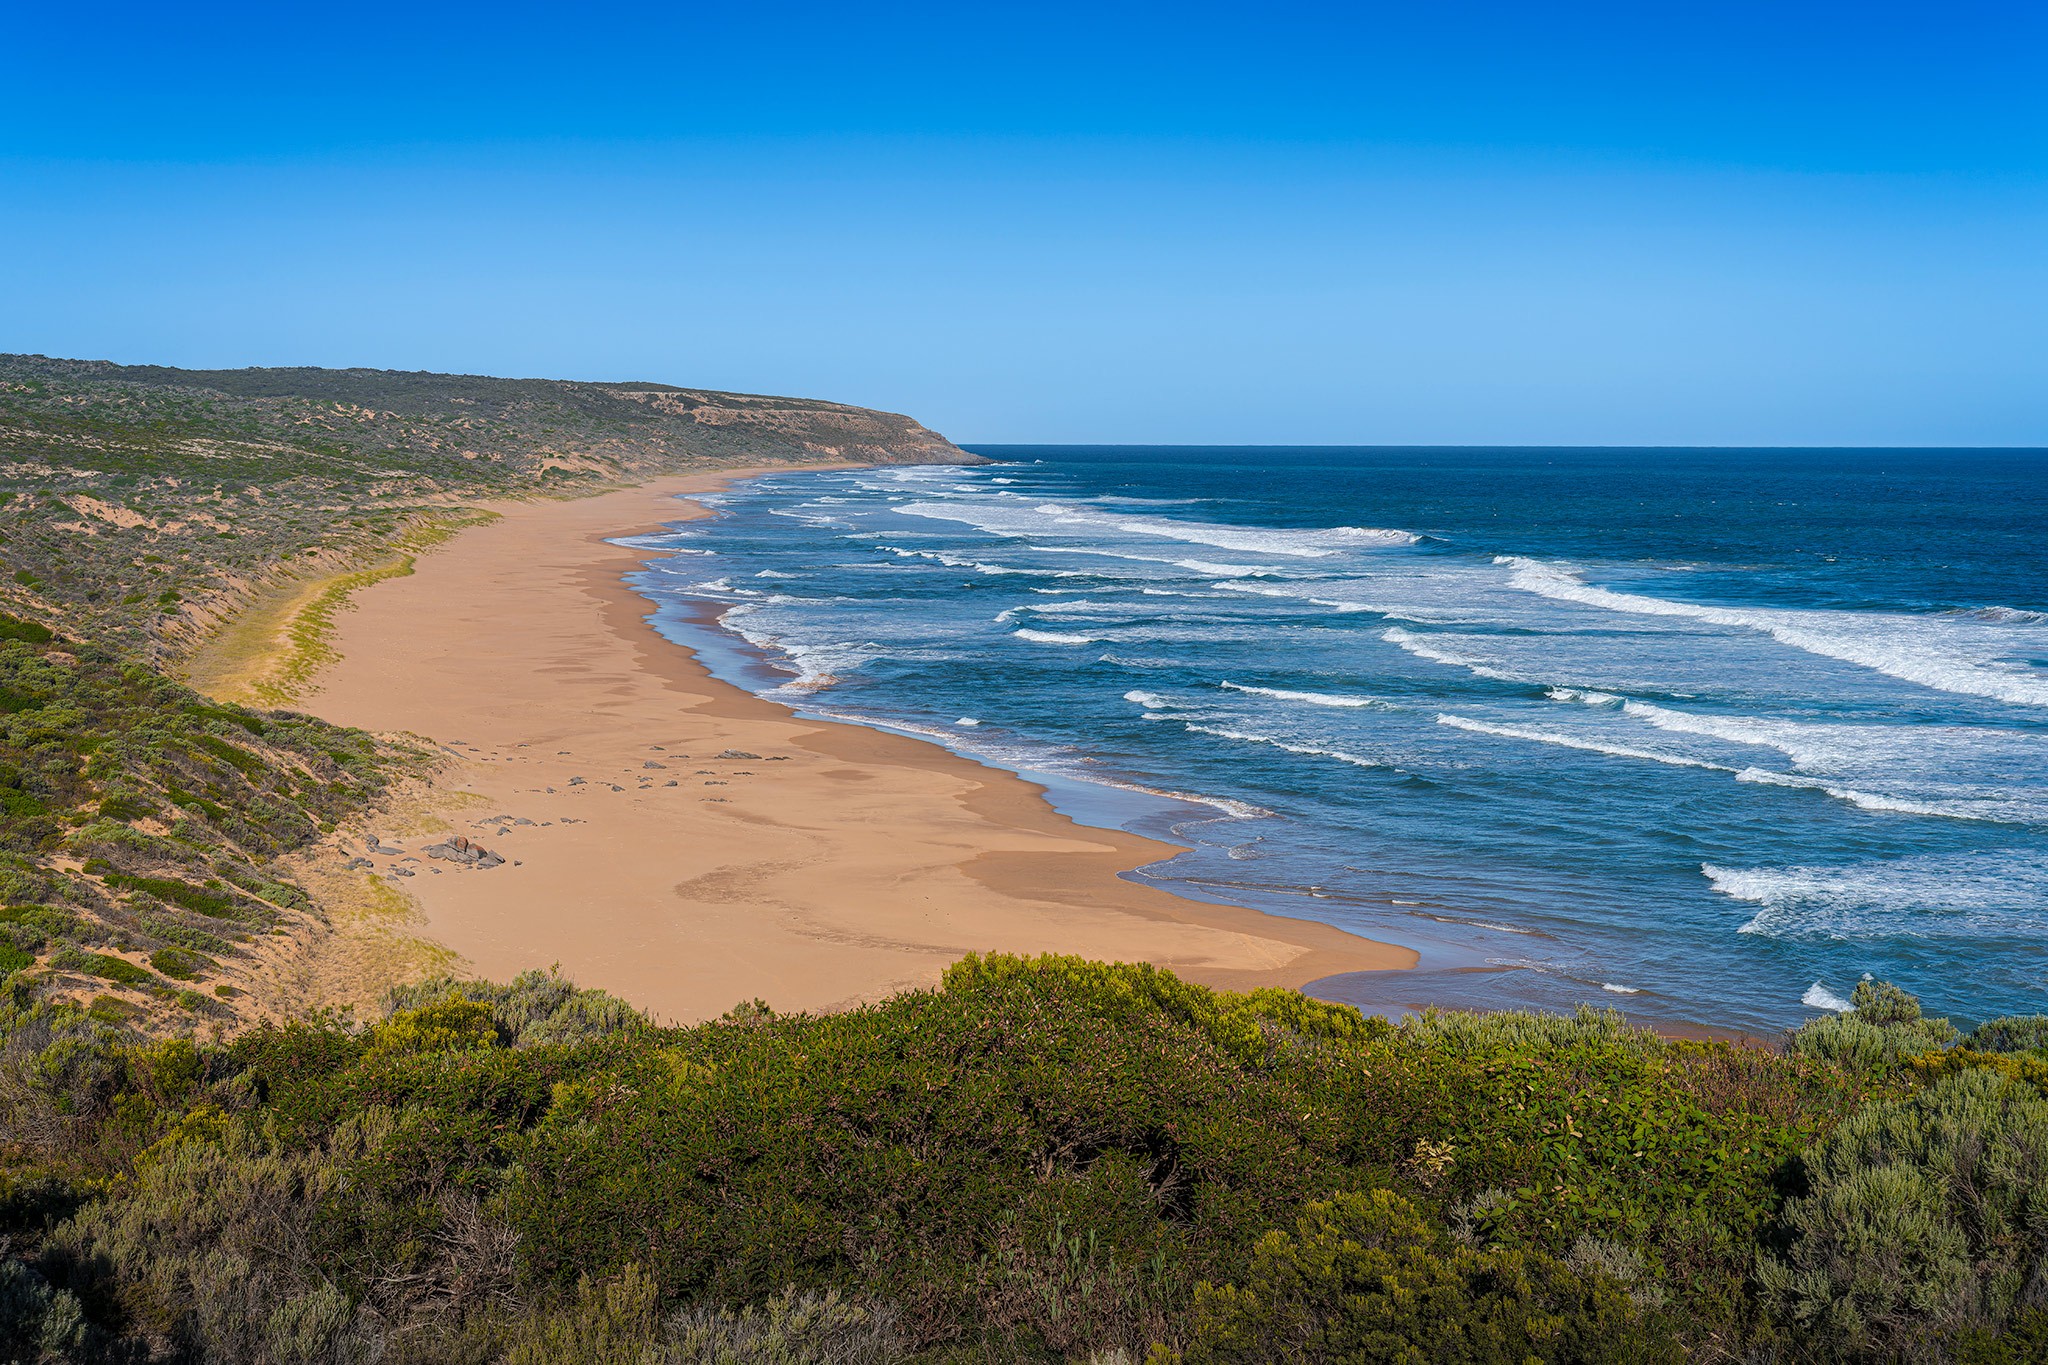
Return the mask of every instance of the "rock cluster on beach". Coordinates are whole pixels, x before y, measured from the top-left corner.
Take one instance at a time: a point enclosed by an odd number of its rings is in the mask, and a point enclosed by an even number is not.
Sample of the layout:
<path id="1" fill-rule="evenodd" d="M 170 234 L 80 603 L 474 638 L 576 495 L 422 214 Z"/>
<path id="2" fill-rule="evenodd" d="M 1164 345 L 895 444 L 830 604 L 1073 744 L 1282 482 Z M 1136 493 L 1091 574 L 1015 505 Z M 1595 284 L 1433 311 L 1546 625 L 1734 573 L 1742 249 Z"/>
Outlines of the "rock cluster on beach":
<path id="1" fill-rule="evenodd" d="M 503 857 L 462 836 L 454 836 L 443 842 L 426 846 L 422 851 L 430 858 L 449 860 L 464 865 L 486 868 L 502 865 L 505 861 Z"/>

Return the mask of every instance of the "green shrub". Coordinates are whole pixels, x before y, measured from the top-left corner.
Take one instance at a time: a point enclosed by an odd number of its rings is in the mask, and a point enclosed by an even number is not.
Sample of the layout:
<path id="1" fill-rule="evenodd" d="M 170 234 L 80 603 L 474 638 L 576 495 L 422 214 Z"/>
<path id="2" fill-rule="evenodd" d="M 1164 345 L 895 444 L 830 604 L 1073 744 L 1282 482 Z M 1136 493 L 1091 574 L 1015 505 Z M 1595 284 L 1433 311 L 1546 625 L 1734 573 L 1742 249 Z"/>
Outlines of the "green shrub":
<path id="1" fill-rule="evenodd" d="M 54 632 L 39 623 L 24 620 L 0 611 L 0 640 L 14 640 L 37 644 L 50 643 L 54 638 Z"/>
<path id="2" fill-rule="evenodd" d="M 95 997 L 89 1008 L 90 1017 L 99 1022 L 116 1026 L 131 1023 L 144 1014 L 142 1007 L 116 996 L 103 994 Z"/>
<path id="3" fill-rule="evenodd" d="M 650 1027 L 645 1015 L 622 1000 L 600 991 L 579 989 L 555 972 L 527 971 L 506 985 L 444 977 L 389 989 L 382 1000 L 387 1017 L 453 998 L 483 1005 L 495 1028 L 513 1048 L 584 1042 Z"/>
<path id="4" fill-rule="evenodd" d="M 91 1338 L 79 1299 L 68 1291 L 51 1287 L 38 1272 L 17 1260 L 0 1258 L 0 1365 L 32 1365 L 77 1359 Z"/>
<path id="5" fill-rule="evenodd" d="M 590 1362 L 594 1365 L 667 1365 L 656 1339 L 659 1297 L 657 1286 L 630 1263 L 616 1280 L 594 1285 L 586 1276 L 580 1281 L 574 1301 L 561 1312 L 542 1317 L 525 1328 L 506 1356 L 506 1365 L 557 1365 L 565 1361 Z"/>
<path id="6" fill-rule="evenodd" d="M 2016 1053 L 2004 1052 L 1980 1052 L 1968 1047 L 1958 1047 L 1912 1059 L 1913 1072 L 1925 1083 L 1930 1084 L 1941 1077 L 1975 1069 L 1987 1070 L 2032 1087 L 2048 1097 L 2048 1055 L 2038 1051 Z"/>
<path id="7" fill-rule="evenodd" d="M 24 1003 L 0 997 L 0 1132 L 8 1140 L 41 1151 L 63 1150 L 84 1134 L 111 1103 L 126 1072 L 118 1034 L 94 1016 L 70 1006 L 35 1001 Z"/>
<path id="8" fill-rule="evenodd" d="M 473 1001 L 450 999 L 395 1013 L 370 1032 L 371 1055 L 395 1053 L 434 1053 L 495 1046 L 500 1040 L 488 1005 Z"/>
<path id="9" fill-rule="evenodd" d="M 142 892 L 166 903 L 214 918 L 247 918 L 245 911 L 234 898 L 175 879 L 109 873 L 103 878 L 107 885 L 115 888 Z"/>
<path id="10" fill-rule="evenodd" d="M 1946 1019 L 1925 1019 L 1918 999 L 1888 983 L 1860 981 L 1852 997 L 1853 1009 L 1846 1014 L 1821 1016 L 1792 1033 L 1789 1046 L 1796 1054 L 1833 1063 L 1854 1072 L 1894 1072 L 1912 1059 L 1930 1054 L 1957 1041 L 1961 1033 Z"/>
<path id="11" fill-rule="evenodd" d="M 1585 1272 L 1537 1251 L 1487 1250 L 1453 1245 L 1407 1201 L 1384 1190 L 1311 1203 L 1290 1232 L 1274 1231 L 1259 1243 L 1242 1284 L 1197 1288 L 1191 1337 L 1180 1358 L 1190 1365 L 1386 1363 L 1394 1365 L 1521 1365 L 1535 1362 L 1634 1365 L 1685 1358 L 1667 1327 L 1629 1296 L 1626 1285 L 1597 1270 Z"/>
<path id="12" fill-rule="evenodd" d="M 1923 1018 L 1919 999 L 1891 983 L 1866 979 L 1858 983 L 1853 992 L 1851 1004 L 1857 1017 L 1868 1023 L 1882 1026 L 1915 1023 Z"/>
<path id="13" fill-rule="evenodd" d="M 156 813 L 155 807 L 137 795 L 130 793 L 119 793 L 103 797 L 98 804 L 97 813 L 100 817 L 113 820 L 129 821 L 149 817 Z"/>
<path id="14" fill-rule="evenodd" d="M 157 951 L 150 956 L 150 965 L 158 972 L 173 979 L 189 981 L 197 978 L 202 970 L 213 965 L 207 958 L 181 948 L 169 947 Z"/>
<path id="15" fill-rule="evenodd" d="M 95 976 L 126 985 L 143 985 L 154 979 L 149 971 L 122 958 L 109 954 L 79 955 L 78 969 Z M 66 958 L 65 966 L 69 966 L 70 959 Z"/>
<path id="16" fill-rule="evenodd" d="M 0 977 L 4 977 L 21 969 L 32 965 L 36 959 L 32 953 L 6 943 L 0 943 Z"/>
<path id="17" fill-rule="evenodd" d="M 216 935 L 184 925 L 164 915 L 145 913 L 138 916 L 138 922 L 143 930 L 149 934 L 200 954 L 223 955 L 233 952 L 227 940 Z"/>
<path id="18" fill-rule="evenodd" d="M 1998 1017 L 1980 1025 L 1968 1036 L 1968 1046 L 1981 1052 L 2010 1053 L 2048 1050 L 2048 1015 Z"/>
<path id="19" fill-rule="evenodd" d="M 2048 1260 L 2048 1103 L 2038 1091 L 1983 1068 L 1963 1070 L 1906 1099 L 1873 1103 L 1853 1114 L 1801 1160 L 1808 1192 L 1786 1204 L 1782 1228 L 1786 1251 L 1761 1257 L 1757 1275 L 1770 1303 L 1785 1320 L 1826 1352 L 1848 1359 L 1926 1352 L 1935 1338 L 1973 1328 L 2001 1328 L 2036 1285 Z"/>

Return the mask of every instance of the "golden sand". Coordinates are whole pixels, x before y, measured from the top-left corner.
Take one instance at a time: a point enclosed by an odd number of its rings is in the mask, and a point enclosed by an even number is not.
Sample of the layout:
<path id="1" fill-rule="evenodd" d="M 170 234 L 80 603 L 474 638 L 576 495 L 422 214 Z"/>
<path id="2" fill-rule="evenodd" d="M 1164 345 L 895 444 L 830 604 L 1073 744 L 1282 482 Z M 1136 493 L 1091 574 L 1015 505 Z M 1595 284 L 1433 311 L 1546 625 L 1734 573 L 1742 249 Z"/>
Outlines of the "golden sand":
<path id="1" fill-rule="evenodd" d="M 1173 855 L 1173 845 L 1076 824 L 1051 809 L 1035 784 L 909 737 L 810 719 L 713 679 L 692 655 L 651 630 L 649 604 L 620 581 L 646 555 L 605 541 L 704 513 L 676 497 L 750 473 L 727 470 L 569 502 L 516 502 L 417 561 L 413 573 L 368 585 L 331 621 L 331 657 L 298 706 L 338 723 L 431 737 L 451 761 L 417 801 L 426 815 L 507 860 L 486 869 L 421 856 L 433 837 L 370 827 L 418 861 L 374 856 L 380 879 L 395 862 L 415 874 L 390 881 L 418 903 L 418 932 L 491 979 L 554 963 L 580 984 L 607 989 L 669 1021 L 697 1021 L 759 996 L 778 1010 L 835 1008 L 930 982 L 967 951 L 1054 952 L 1155 963 L 1218 986 L 1297 985 L 1336 972 L 1413 966 L 1415 954 L 1319 924 L 1187 901 L 1117 874 Z"/>

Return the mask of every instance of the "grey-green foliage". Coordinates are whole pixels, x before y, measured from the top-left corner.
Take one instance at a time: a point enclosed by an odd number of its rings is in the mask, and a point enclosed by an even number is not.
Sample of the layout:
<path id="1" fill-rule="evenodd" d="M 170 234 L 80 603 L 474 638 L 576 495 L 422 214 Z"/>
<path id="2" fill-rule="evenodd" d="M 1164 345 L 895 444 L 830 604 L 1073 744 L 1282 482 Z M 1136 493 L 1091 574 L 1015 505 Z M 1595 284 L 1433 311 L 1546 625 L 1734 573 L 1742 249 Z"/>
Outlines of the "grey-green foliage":
<path id="1" fill-rule="evenodd" d="M 505 1356 L 507 1365 L 709 1365 L 891 1365 L 908 1357 L 893 1309 L 848 1301 L 836 1291 L 799 1293 L 793 1286 L 761 1305 L 736 1309 L 701 1305 L 677 1311 L 663 1323 L 658 1317 L 658 1287 L 637 1266 L 628 1265 L 618 1278 L 599 1284 L 583 1278 L 573 1299 L 559 1311 L 515 1329 L 515 1339 Z"/>
<path id="2" fill-rule="evenodd" d="M 119 1197 L 95 1201 L 53 1231 L 44 1255 L 117 1299 L 129 1328 L 174 1343 L 192 1359 L 227 1365 L 347 1365 L 404 1358 L 457 1360 L 454 1343 L 509 1299 L 514 1239 L 468 1192 L 447 1188 L 435 1200 L 392 1206 L 358 1176 L 362 1165 L 417 1141 L 435 1121 L 416 1112 L 372 1108 L 344 1122 L 325 1146 L 289 1148 L 238 1124 L 205 1125 L 154 1150 Z M 333 1262 L 319 1255 L 338 1208 L 371 1222 L 406 1220 L 432 1229 L 365 1284 L 336 1283 Z M 395 1342 L 421 1343 L 414 1357 L 394 1356 Z"/>
<path id="3" fill-rule="evenodd" d="M 88 1330 L 79 1300 L 70 1291 L 53 1288 L 30 1267 L 16 1260 L 0 1258 L 0 1365 L 38 1365 L 69 1360 L 88 1343 Z"/>
<path id="4" fill-rule="evenodd" d="M 1487 1013 L 1427 1011 L 1402 1023 L 1403 1032 L 1422 1041 L 1459 1047 L 1534 1046 L 1548 1047 L 1565 1046 L 1584 1041 L 1615 1041 L 1646 1032 L 1628 1024 L 1618 1011 L 1581 1005 L 1572 1017 L 1536 1011 L 1507 1010 Z"/>
<path id="5" fill-rule="evenodd" d="M 60 1148 L 111 1099 L 122 1075 L 122 1064 L 116 1048 L 120 1034 L 77 1010 L 41 1002 L 25 991 L 20 999 L 0 999 L 0 1142 L 32 1148 Z"/>
<path id="6" fill-rule="evenodd" d="M 1967 1045 L 1978 1051 L 2004 1053 L 2048 1050 L 2048 1014 L 2027 1016 L 2010 1016 L 1990 1020 L 1980 1025 L 1969 1036 Z"/>
<path id="7" fill-rule="evenodd" d="M 2021 1310 L 2041 1308 L 2048 1299 L 2048 1103 L 2033 1087 L 1975 1068 L 1953 1075 L 1904 1100 L 1871 1104 L 1858 1111 L 1801 1158 L 1809 1193 L 1788 1202 L 1781 1217 L 1786 1250 L 1759 1258 L 1758 1280 L 1774 1310 L 1822 1348 L 1847 1359 L 1938 1358 L 1941 1340 L 1971 1328 L 1999 1329 Z"/>
<path id="8" fill-rule="evenodd" d="M 905 1349 L 891 1309 L 854 1303 L 834 1291 L 801 1293 L 790 1287 L 764 1304 L 739 1310 L 698 1307 L 681 1311 L 670 1318 L 664 1365 L 885 1365 L 905 1358 Z"/>
<path id="9" fill-rule="evenodd" d="M 1867 979 L 1858 983 L 1852 995 L 1852 1007 L 1856 1015 L 1865 1022 L 1881 1025 L 1909 1024 L 1923 1019 L 1922 1009 L 1918 999 L 1892 983 Z"/>
<path id="10" fill-rule="evenodd" d="M 1961 1034 L 1947 1019 L 1924 1018 L 1917 998 L 1889 983 L 1867 981 L 1859 983 L 1852 998 L 1852 1011 L 1839 1015 L 1825 1015 L 1806 1024 L 1791 1035 L 1790 1048 L 1795 1054 L 1832 1063 L 1856 1071 L 1893 1070 L 1909 1059 L 1936 1051 L 1955 1043 Z"/>
<path id="11" fill-rule="evenodd" d="M 388 990 L 382 1003 L 384 1017 L 450 999 L 462 999 L 490 1005 L 494 1024 L 513 1048 L 574 1043 L 649 1027 L 647 1017 L 625 1002 L 602 991 L 580 989 L 558 974 L 530 969 L 506 985 L 441 977 Z"/>

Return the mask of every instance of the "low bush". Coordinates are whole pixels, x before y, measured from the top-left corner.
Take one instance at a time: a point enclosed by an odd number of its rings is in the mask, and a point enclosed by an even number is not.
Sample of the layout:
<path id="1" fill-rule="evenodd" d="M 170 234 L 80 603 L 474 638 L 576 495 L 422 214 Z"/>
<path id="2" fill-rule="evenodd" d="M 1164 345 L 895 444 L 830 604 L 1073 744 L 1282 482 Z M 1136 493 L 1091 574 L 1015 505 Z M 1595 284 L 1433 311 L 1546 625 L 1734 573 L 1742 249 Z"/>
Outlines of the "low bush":
<path id="1" fill-rule="evenodd" d="M 109 954 L 67 954 L 57 964 L 124 985 L 143 985 L 154 979 L 148 970 L 117 956 Z"/>
<path id="2" fill-rule="evenodd" d="M 2011 1053 L 2048 1051 L 2048 1015 L 1998 1017 L 1980 1025 L 1968 1036 L 1967 1045 L 1974 1050 L 1993 1053 Z"/>
<path id="3" fill-rule="evenodd" d="M 1116 1360 L 1651 1360 L 2007 1362 L 2033 1329 L 2026 1266 L 2039 1264 L 2038 1090 L 2003 1071 L 2043 1059 L 1954 1048 L 1888 1073 L 1853 1072 L 1811 1057 L 1654 1038 L 1611 1014 L 1430 1016 L 1398 1026 L 1285 992 L 1215 993 L 1145 967 L 997 957 L 965 960 L 940 986 L 838 1014 L 779 1016 L 757 1004 L 689 1029 L 658 1028 L 611 998 L 535 972 L 505 986 L 439 980 L 393 992 L 377 1022 L 330 1016 L 256 1028 L 224 1044 L 136 1043 L 95 1021 L 127 1007 L 107 996 L 90 1013 L 0 992 L 0 1167 L 72 1192 L 26 1222 L 24 1261 L 121 1351 L 146 1338 L 189 1359 L 449 1361 Z"/>
<path id="4" fill-rule="evenodd" d="M 1980 1067 L 1951 1074 L 1909 1098 L 1872 1104 L 1853 1114 L 1801 1159 L 1806 1192 L 1786 1204 L 1781 1228 L 1786 1250 L 1761 1257 L 1757 1276 L 1772 1304 L 1824 1356 L 1848 1360 L 1938 1357 L 1943 1342 L 1969 1330 L 2002 1329 L 2020 1309 L 2037 1308 L 2048 1287 L 2048 1103 L 2037 1090 Z"/>
<path id="5" fill-rule="evenodd" d="M 1948 1020 L 1924 1018 L 1919 1000 L 1888 982 L 1860 981 L 1852 996 L 1852 1009 L 1844 1014 L 1819 1016 L 1790 1035 L 1791 1051 L 1861 1073 L 1895 1072 L 1913 1059 L 1934 1053 L 1955 1043 L 1961 1034 Z"/>
<path id="6" fill-rule="evenodd" d="M 197 979 L 202 970 L 212 965 L 207 958 L 184 949 L 172 947 L 158 950 L 149 958 L 151 967 L 164 976 L 177 980 L 186 981 Z"/>
<path id="7" fill-rule="evenodd" d="M 1336 1365 L 1340 1362 L 1386 1362 L 1390 1365 L 1528 1365 L 1533 1362 L 1579 1365 L 1642 1365 L 1685 1358 L 1670 1328 L 1629 1294 L 1627 1285 L 1599 1269 L 1580 1269 L 1538 1251 L 1478 1250 L 1453 1244 L 1409 1202 L 1383 1189 L 1311 1203 L 1290 1232 L 1273 1231 L 1260 1240 L 1242 1284 L 1197 1288 L 1189 1345 L 1170 1359 L 1192 1365 Z"/>

